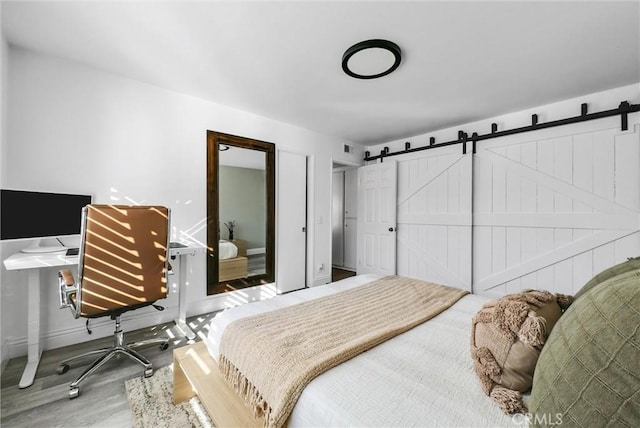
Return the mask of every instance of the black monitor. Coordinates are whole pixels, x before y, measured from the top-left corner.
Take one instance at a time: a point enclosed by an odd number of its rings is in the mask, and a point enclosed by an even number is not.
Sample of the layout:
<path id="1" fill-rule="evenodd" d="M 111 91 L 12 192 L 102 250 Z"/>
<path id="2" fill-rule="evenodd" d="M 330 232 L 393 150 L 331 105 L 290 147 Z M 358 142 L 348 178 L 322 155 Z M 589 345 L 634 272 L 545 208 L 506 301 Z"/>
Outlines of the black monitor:
<path id="1" fill-rule="evenodd" d="M 5 240 L 44 238 L 55 238 L 80 234 L 81 228 L 82 208 L 91 203 L 92 197 L 88 195 L 71 194 L 2 189 L 0 201 L 0 239 Z M 29 252 L 49 252 L 65 249 L 59 242 L 47 247 L 40 241 L 22 251 Z"/>

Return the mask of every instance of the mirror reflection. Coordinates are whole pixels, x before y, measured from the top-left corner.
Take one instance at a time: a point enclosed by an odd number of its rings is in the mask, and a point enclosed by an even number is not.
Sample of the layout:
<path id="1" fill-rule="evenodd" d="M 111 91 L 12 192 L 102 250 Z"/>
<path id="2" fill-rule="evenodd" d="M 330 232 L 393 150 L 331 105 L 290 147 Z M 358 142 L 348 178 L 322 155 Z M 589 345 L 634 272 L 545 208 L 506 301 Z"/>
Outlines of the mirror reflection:
<path id="1" fill-rule="evenodd" d="M 207 294 L 221 293 L 274 282 L 275 248 L 275 144 L 211 131 L 207 131 Z"/>
<path id="2" fill-rule="evenodd" d="M 219 281 L 225 281 L 265 274 L 266 232 L 266 156 L 264 152 L 220 144 L 218 185 L 219 189 L 219 220 L 220 234 L 218 254 L 219 264 Z"/>

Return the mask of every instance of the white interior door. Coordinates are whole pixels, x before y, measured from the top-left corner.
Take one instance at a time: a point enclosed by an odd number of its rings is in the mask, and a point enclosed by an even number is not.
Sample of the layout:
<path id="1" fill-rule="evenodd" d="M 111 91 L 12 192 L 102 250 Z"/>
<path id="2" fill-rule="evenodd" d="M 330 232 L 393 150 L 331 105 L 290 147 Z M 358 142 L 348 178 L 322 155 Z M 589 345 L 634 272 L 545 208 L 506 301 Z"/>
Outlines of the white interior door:
<path id="1" fill-rule="evenodd" d="M 344 266 L 344 249 L 345 243 L 344 238 L 345 234 L 345 230 L 344 187 L 344 171 L 333 172 L 332 181 L 332 265 L 339 266 Z"/>
<path id="2" fill-rule="evenodd" d="M 396 273 L 396 220 L 397 198 L 397 170 L 396 161 L 388 161 L 358 168 L 358 210 L 357 233 L 358 237 L 357 252 L 357 274 L 374 273 L 384 275 L 391 275 Z"/>
<path id="3" fill-rule="evenodd" d="M 357 219 L 353 218 L 345 219 L 344 228 L 344 259 L 343 267 L 352 270 L 356 270 L 357 262 Z"/>
<path id="4" fill-rule="evenodd" d="M 358 202 L 357 189 L 357 177 L 358 173 L 357 168 L 345 170 L 344 185 L 344 214 L 345 218 L 344 225 L 344 261 L 343 266 L 350 270 L 356 270 L 357 264 L 357 206 Z"/>
<path id="5" fill-rule="evenodd" d="M 306 223 L 307 189 L 307 156 L 279 150 L 278 155 L 277 234 L 277 268 L 276 285 L 278 293 L 282 293 L 299 289 L 306 287 Z"/>
<path id="6" fill-rule="evenodd" d="M 344 171 L 344 215 L 346 219 L 357 219 L 357 206 L 358 202 L 357 193 L 357 168 L 353 168 Z"/>

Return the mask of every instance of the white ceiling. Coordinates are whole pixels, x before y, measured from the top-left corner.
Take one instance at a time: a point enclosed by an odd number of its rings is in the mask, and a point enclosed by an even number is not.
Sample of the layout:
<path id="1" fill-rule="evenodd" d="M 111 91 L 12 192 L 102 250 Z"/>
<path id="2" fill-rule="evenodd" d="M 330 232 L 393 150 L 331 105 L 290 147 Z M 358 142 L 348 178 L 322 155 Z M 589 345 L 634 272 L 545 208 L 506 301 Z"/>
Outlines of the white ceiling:
<path id="1" fill-rule="evenodd" d="M 18 2 L 2 1 L 2 19 L 4 35 L 11 44 L 82 62 L 111 72 L 358 143 L 373 145 L 640 81 L 640 14 L 638 1 L 614 2 L 419 2 L 347 2 L 325 1 L 274 2 L 151 1 L 137 2 Z M 341 69 L 341 56 L 350 45 L 371 38 L 384 38 L 399 44 L 403 53 L 402 65 L 393 73 L 380 79 L 359 80 L 348 77 Z"/>

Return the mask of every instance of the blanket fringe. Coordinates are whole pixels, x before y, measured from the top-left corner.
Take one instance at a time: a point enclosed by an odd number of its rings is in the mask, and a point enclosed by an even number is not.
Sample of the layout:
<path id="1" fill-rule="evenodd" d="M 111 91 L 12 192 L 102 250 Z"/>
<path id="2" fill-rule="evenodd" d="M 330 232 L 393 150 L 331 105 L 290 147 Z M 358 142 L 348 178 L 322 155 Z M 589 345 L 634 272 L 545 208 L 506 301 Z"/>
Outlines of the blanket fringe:
<path id="1" fill-rule="evenodd" d="M 219 364 L 219 368 L 223 376 L 239 396 L 244 399 L 251 409 L 255 418 L 264 417 L 264 424 L 265 428 L 273 425 L 273 421 L 271 421 L 272 409 L 263 397 L 259 390 L 242 374 L 240 370 L 236 367 L 225 357 L 221 354 Z"/>

